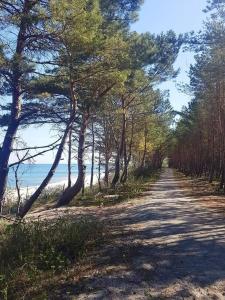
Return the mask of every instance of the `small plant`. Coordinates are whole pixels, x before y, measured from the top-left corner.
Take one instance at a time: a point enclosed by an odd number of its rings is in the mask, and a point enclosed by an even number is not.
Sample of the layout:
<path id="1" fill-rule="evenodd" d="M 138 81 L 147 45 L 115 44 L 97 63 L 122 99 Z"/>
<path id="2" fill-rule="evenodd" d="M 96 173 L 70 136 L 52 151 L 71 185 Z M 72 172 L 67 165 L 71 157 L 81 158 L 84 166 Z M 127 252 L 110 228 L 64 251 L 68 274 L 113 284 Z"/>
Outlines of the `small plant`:
<path id="1" fill-rule="evenodd" d="M 0 299 L 14 299 L 10 297 L 19 290 L 25 289 L 28 282 L 31 285 L 38 281 L 38 278 L 45 273 L 54 274 L 62 272 L 72 264 L 76 262 L 82 257 L 103 238 L 103 225 L 96 221 L 84 218 L 77 221 L 68 217 L 67 218 L 48 221 L 22 222 L 9 225 L 5 227 L 0 245 Z"/>
<path id="2" fill-rule="evenodd" d="M 135 179 L 137 179 L 148 180 L 155 177 L 159 172 L 159 170 L 156 170 L 149 167 L 140 167 L 138 168 L 133 171 L 133 175 Z"/>
<path id="3" fill-rule="evenodd" d="M 122 184 L 118 184 L 114 189 L 107 187 L 102 187 L 101 192 L 99 192 L 97 185 L 93 189 L 87 188 L 85 189 L 84 193 L 79 195 L 71 202 L 69 206 L 112 206 L 119 203 L 136 197 L 140 195 L 144 191 L 149 190 L 149 183 L 154 182 L 159 179 L 160 171 L 162 170 L 155 170 L 148 168 L 141 169 L 139 168 L 130 172 L 129 177 L 126 183 Z M 106 196 L 112 196 L 115 195 L 118 197 L 112 198 Z"/>
<path id="4" fill-rule="evenodd" d="M 56 186 L 54 187 L 50 187 L 45 189 L 42 193 L 38 199 L 39 200 L 35 202 L 32 208 L 32 210 L 34 210 L 40 207 L 46 206 L 46 208 L 51 207 L 59 197 L 61 195 L 64 188 L 65 187 L 60 186 Z"/>

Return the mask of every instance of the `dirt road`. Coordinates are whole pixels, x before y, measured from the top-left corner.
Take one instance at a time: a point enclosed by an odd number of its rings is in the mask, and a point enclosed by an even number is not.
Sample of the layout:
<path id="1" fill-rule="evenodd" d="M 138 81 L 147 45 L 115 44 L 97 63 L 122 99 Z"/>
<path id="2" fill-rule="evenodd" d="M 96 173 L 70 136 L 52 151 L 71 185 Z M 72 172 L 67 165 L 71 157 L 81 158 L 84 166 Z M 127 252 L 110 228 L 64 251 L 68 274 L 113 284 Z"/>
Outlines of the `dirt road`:
<path id="1" fill-rule="evenodd" d="M 121 225 L 115 228 L 112 242 L 102 252 L 96 262 L 96 270 L 94 275 L 87 276 L 81 280 L 79 292 L 74 299 L 174 299 L 225 299 L 225 214 L 206 207 L 196 198 L 188 196 L 181 184 L 183 179 L 176 179 L 171 169 L 166 169 L 157 183 L 142 198 L 131 201 L 119 215 L 112 215 L 112 218 L 117 219 Z"/>

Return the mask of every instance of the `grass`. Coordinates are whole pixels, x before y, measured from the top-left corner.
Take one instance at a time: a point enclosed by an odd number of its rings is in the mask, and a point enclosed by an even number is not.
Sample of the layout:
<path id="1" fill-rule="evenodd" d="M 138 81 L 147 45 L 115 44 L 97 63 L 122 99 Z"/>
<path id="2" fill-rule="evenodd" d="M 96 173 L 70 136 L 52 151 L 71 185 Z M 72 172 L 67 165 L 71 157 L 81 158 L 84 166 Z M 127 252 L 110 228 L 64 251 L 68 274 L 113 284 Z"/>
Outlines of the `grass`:
<path id="1" fill-rule="evenodd" d="M 39 195 L 38 201 L 35 202 L 32 207 L 32 210 L 34 210 L 40 207 L 47 209 L 52 208 L 52 207 L 55 203 L 55 201 L 59 198 L 62 193 L 64 189 L 64 187 L 62 186 L 56 186 L 54 187 L 50 187 L 45 189 L 40 196 Z"/>
<path id="2" fill-rule="evenodd" d="M 99 192 L 97 185 L 91 190 L 90 188 L 86 188 L 83 195 L 81 194 L 72 201 L 69 206 L 112 206 L 117 204 L 137 197 L 141 195 L 143 191 L 149 190 L 149 184 L 153 183 L 158 180 L 160 175 L 160 171 L 154 171 L 147 169 L 140 171 L 135 171 L 130 173 L 128 180 L 125 184 L 118 184 L 114 190 L 109 187 L 105 187 Z M 113 195 L 118 196 L 111 199 L 106 197 L 109 195 Z"/>
<path id="3" fill-rule="evenodd" d="M 160 174 L 160 170 L 152 170 L 148 168 L 140 168 L 130 172 L 128 180 L 125 184 L 118 184 L 114 190 L 109 187 L 102 187 L 100 192 L 97 184 L 91 190 L 89 187 L 85 188 L 84 193 L 81 193 L 72 200 L 69 205 L 70 207 L 77 206 L 87 207 L 90 206 L 112 206 L 117 204 L 131 199 L 140 196 L 142 192 L 149 189 L 149 184 L 154 182 L 158 180 Z M 38 199 L 34 204 L 31 209 L 31 211 L 42 210 L 47 210 L 52 209 L 56 201 L 60 196 L 62 192 L 64 187 L 58 186 L 59 187 L 49 188 L 45 189 Z M 4 215 L 15 215 L 17 211 L 17 202 L 13 202 L 7 204 L 4 209 Z M 107 198 L 108 195 L 116 195 L 119 197 L 111 198 Z"/>
<path id="4" fill-rule="evenodd" d="M 159 179 L 160 170 L 155 171 L 148 168 L 144 169 L 138 169 L 134 171 L 130 172 L 129 178 L 125 184 L 118 184 L 114 190 L 109 187 L 102 187 L 101 192 L 96 184 L 91 190 L 89 187 L 86 187 L 83 194 L 81 193 L 77 196 L 70 202 L 69 207 L 73 207 L 75 206 L 79 207 L 100 206 L 112 206 L 117 204 L 131 199 L 140 196 L 142 192 L 149 189 L 149 184 L 153 183 Z M 51 209 L 55 202 L 59 197 L 62 192 L 62 187 L 56 187 L 54 188 L 46 189 L 32 207 L 31 211 L 39 209 L 46 210 Z M 113 199 L 107 198 L 108 195 L 118 195 Z"/>
<path id="5" fill-rule="evenodd" d="M 48 281 L 50 287 L 52 278 L 66 272 L 73 265 L 79 262 L 81 258 L 85 257 L 88 252 L 92 250 L 103 241 L 104 233 L 104 228 L 103 224 L 94 220 L 88 220 L 85 218 L 76 221 L 69 217 L 62 219 L 47 221 L 26 222 L 10 224 L 5 224 L 5 226 L 1 226 L 0 257 L 0 299 L 8 300 L 9 299 L 31 299 L 32 293 L 38 289 L 38 294 L 47 294 L 48 290 L 44 290 L 40 283 Z M 39 299 L 48 299 L 44 297 Z M 22 297 L 26 294 L 26 298 Z"/>
<path id="6" fill-rule="evenodd" d="M 56 186 L 54 187 L 50 187 L 45 189 L 40 196 L 38 200 L 38 201 L 35 202 L 32 207 L 32 210 L 34 210 L 40 207 L 47 210 L 47 209 L 52 208 L 53 204 L 55 203 L 56 199 L 58 199 L 62 192 L 64 187 L 62 186 Z M 10 198 L 4 203 L 2 215 L 10 215 L 15 216 L 17 212 L 18 207 L 17 200 L 15 201 L 15 196 L 12 195 L 12 199 L 14 199 L 14 200 L 10 200 Z"/>
<path id="7" fill-rule="evenodd" d="M 82 259 L 88 258 L 87 254 L 95 249 L 103 243 L 106 233 L 105 224 L 94 219 L 81 218 L 75 221 L 73 216 L 59 219 L 40 221 L 27 221 L 16 223 L 8 222 L 3 220 L 0 224 L 0 232 L 1 236 L 0 245 L 0 299 L 6 300 L 15 299 L 62 299 L 56 297 L 56 289 L 60 286 L 62 281 L 69 282 L 69 277 L 73 283 L 74 278 L 80 274 L 78 270 L 82 265 Z M 159 179 L 160 171 L 154 172 L 149 169 L 132 172 L 126 184 L 120 184 L 115 189 L 103 188 L 100 193 L 96 185 L 92 190 L 87 188 L 84 193 L 73 200 L 70 206 L 111 206 L 124 201 L 140 196 L 143 191 L 149 190 L 149 185 Z M 35 210 L 40 207 L 44 209 L 50 208 L 61 191 L 60 189 L 49 189 L 44 192 L 37 203 L 34 207 Z M 107 195 L 118 195 L 114 198 L 103 198 Z"/>

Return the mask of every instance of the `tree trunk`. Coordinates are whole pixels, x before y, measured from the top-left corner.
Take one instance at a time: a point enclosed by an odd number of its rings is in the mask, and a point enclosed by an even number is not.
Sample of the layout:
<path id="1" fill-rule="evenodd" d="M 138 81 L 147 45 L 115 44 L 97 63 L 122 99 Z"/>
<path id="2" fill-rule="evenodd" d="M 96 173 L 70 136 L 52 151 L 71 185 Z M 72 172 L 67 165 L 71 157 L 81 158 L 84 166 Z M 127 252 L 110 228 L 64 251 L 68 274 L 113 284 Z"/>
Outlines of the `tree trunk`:
<path id="1" fill-rule="evenodd" d="M 109 184 L 109 163 L 108 154 L 106 154 L 105 157 L 105 166 L 104 177 L 104 181 L 107 188 Z"/>
<path id="2" fill-rule="evenodd" d="M 212 183 L 213 182 L 214 174 L 214 168 L 215 167 L 211 166 L 209 177 L 209 183 Z"/>
<path id="3" fill-rule="evenodd" d="M 68 150 L 68 187 L 66 188 L 70 188 L 72 183 L 71 177 L 72 171 L 71 165 L 72 157 L 72 127 L 69 132 Z"/>
<path id="4" fill-rule="evenodd" d="M 134 125 L 133 116 L 132 119 L 132 123 L 131 132 L 131 136 L 129 146 L 129 151 L 128 156 L 127 158 L 126 148 L 125 146 L 124 157 L 124 168 L 123 173 L 121 177 L 121 183 L 125 183 L 127 181 L 128 175 L 128 170 L 132 155 L 133 138 L 134 132 Z"/>
<path id="5" fill-rule="evenodd" d="M 17 197 L 17 214 L 18 214 L 21 203 L 21 198 L 20 187 L 18 174 L 19 170 L 20 164 L 18 164 L 15 170 L 15 181 L 16 185 Z"/>
<path id="6" fill-rule="evenodd" d="M 21 208 L 18 215 L 21 218 L 23 218 L 27 213 L 29 211 L 33 204 L 38 198 L 43 191 L 47 186 L 55 173 L 56 170 L 61 159 L 62 154 L 65 146 L 68 135 L 71 129 L 71 127 L 73 123 L 74 122 L 70 120 L 69 124 L 68 124 L 56 154 L 55 159 L 47 175 L 38 188 L 33 194 L 25 203 Z"/>
<path id="7" fill-rule="evenodd" d="M 115 162 L 115 168 L 114 175 L 111 186 L 113 188 L 115 188 L 116 185 L 119 180 L 120 176 L 120 157 L 119 150 L 118 150 Z"/>
<path id="8" fill-rule="evenodd" d="M 126 137 L 126 126 L 127 120 L 126 115 L 125 102 L 123 98 L 122 100 L 122 106 L 123 110 L 122 121 L 122 131 L 121 135 L 120 144 L 118 149 L 116 158 L 115 163 L 115 171 L 111 186 L 113 187 L 111 188 L 115 188 L 115 187 L 118 182 L 120 178 L 120 161 L 122 156 L 124 152 L 125 141 Z"/>
<path id="9" fill-rule="evenodd" d="M 98 167 L 98 179 L 99 191 L 103 190 L 102 189 L 101 184 L 101 151 L 99 147 L 99 152 Z"/>
<path id="10" fill-rule="evenodd" d="M 225 176 L 224 168 L 222 171 L 220 183 L 220 190 L 222 190 L 224 186 Z"/>
<path id="11" fill-rule="evenodd" d="M 141 166 L 139 167 L 144 168 L 145 164 L 145 162 L 147 151 L 147 126 L 145 122 L 145 129 L 144 136 L 145 134 L 144 139 L 145 139 L 144 144 L 144 150 L 141 162 Z"/>
<path id="12" fill-rule="evenodd" d="M 64 192 L 59 199 L 55 207 L 59 207 L 67 205 L 82 189 L 84 183 L 85 177 L 86 166 L 84 165 L 84 161 L 85 139 L 86 132 L 88 124 L 89 117 L 89 113 L 85 112 L 83 116 L 82 121 L 82 123 L 79 135 L 78 152 L 78 176 L 75 184 L 71 187 L 64 191 Z"/>
<path id="13" fill-rule="evenodd" d="M 0 157 L 0 205 L 2 205 L 7 185 L 8 174 L 9 170 L 8 164 L 10 155 L 11 154 L 14 141 L 18 127 L 19 123 L 15 118 L 12 118 L 12 119 L 7 130 L 3 143 L 1 152 Z M 18 117 L 20 113 L 18 110 Z"/>
<path id="14" fill-rule="evenodd" d="M 127 152 L 127 148 L 126 141 L 124 141 L 124 161 L 123 161 L 124 163 L 123 170 L 120 180 L 121 183 L 125 183 L 126 180 L 128 175 L 128 163 Z"/>
<path id="15" fill-rule="evenodd" d="M 91 165 L 91 173 L 90 186 L 91 190 L 93 187 L 94 171 L 94 167 L 95 151 L 95 139 L 94 126 L 94 122 L 92 122 L 92 129 L 91 127 L 92 133 L 92 150 Z"/>
<path id="16" fill-rule="evenodd" d="M 16 51 L 13 59 L 12 74 L 12 100 L 11 115 L 8 127 L 4 138 L 0 155 L 0 206 L 1 206 L 4 196 L 7 184 L 8 175 L 9 169 L 8 164 L 13 145 L 15 138 L 19 125 L 20 118 L 21 112 L 21 98 L 20 100 L 21 92 L 21 86 L 20 82 L 22 74 L 21 68 L 23 59 L 23 54 L 25 46 L 26 35 L 27 27 L 30 21 L 28 17 L 29 11 L 32 7 L 28 0 L 25 0 L 23 8 L 23 16 L 21 20 L 19 34 L 18 32 Z"/>
<path id="17" fill-rule="evenodd" d="M 72 141 L 73 125 L 75 121 L 75 114 L 77 110 L 77 99 L 75 95 L 75 90 L 73 81 L 71 77 L 70 78 L 70 115 L 71 113 L 70 117 L 73 121 L 71 125 L 71 128 L 69 132 L 68 153 L 68 187 L 66 188 L 70 188 L 72 184 L 72 163 Z M 70 75 L 72 72 L 72 68 L 70 65 Z"/>

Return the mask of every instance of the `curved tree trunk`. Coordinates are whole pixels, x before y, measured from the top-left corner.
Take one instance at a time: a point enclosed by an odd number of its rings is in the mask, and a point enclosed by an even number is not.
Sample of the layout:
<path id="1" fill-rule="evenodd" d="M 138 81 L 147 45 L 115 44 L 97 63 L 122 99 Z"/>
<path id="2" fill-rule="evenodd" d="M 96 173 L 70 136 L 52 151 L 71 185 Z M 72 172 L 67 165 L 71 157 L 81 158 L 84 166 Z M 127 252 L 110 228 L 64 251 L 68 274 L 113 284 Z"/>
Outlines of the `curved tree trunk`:
<path id="1" fill-rule="evenodd" d="M 82 189 L 84 183 L 86 166 L 84 164 L 84 159 L 85 141 L 85 137 L 88 124 L 89 117 L 89 113 L 86 112 L 83 116 L 82 121 L 82 123 L 79 135 L 78 157 L 78 176 L 75 184 L 71 187 L 65 190 L 64 192 L 59 199 L 55 207 L 59 207 L 67 205 Z"/>
<path id="2" fill-rule="evenodd" d="M 14 141 L 19 124 L 18 120 L 17 119 L 13 117 L 10 123 L 5 136 L 2 147 L 0 155 L 0 205 L 2 205 L 2 201 L 4 200 L 4 197 L 6 189 L 8 176 L 9 168 L 8 164 L 10 155 L 11 154 Z M 19 116 L 20 112 L 18 111 L 17 115 Z"/>
<path id="3" fill-rule="evenodd" d="M 33 194 L 25 203 L 21 208 L 19 211 L 18 216 L 21 218 L 23 218 L 27 213 L 30 209 L 34 203 L 36 201 L 43 191 L 47 186 L 55 173 L 56 170 L 61 159 L 62 155 L 66 142 L 67 138 L 72 126 L 73 126 L 73 121 L 75 120 L 70 120 L 69 124 L 68 124 L 63 136 L 60 144 L 56 154 L 55 159 L 47 175 L 38 188 Z"/>
<path id="4" fill-rule="evenodd" d="M 0 154 L 0 206 L 1 206 L 4 196 L 7 184 L 8 175 L 9 169 L 8 164 L 13 145 L 17 131 L 19 126 L 21 111 L 21 98 L 20 100 L 21 92 L 21 85 L 20 83 L 22 74 L 21 65 L 22 67 L 23 54 L 25 46 L 26 38 L 26 34 L 28 23 L 30 22 L 28 16 L 29 12 L 32 7 L 28 0 L 24 0 L 23 13 L 24 17 L 22 17 L 19 31 L 17 39 L 16 51 L 13 59 L 12 74 L 12 103 L 10 121 L 3 141 L 2 148 Z"/>

